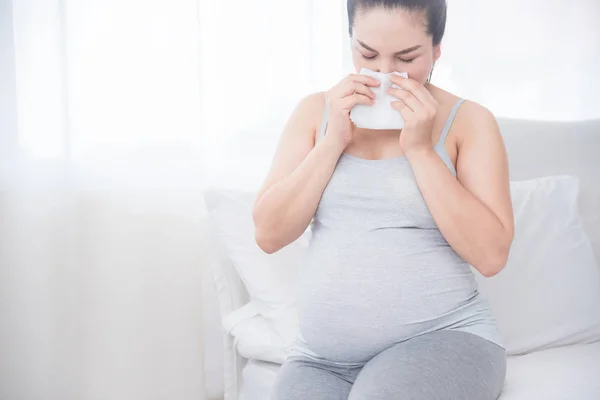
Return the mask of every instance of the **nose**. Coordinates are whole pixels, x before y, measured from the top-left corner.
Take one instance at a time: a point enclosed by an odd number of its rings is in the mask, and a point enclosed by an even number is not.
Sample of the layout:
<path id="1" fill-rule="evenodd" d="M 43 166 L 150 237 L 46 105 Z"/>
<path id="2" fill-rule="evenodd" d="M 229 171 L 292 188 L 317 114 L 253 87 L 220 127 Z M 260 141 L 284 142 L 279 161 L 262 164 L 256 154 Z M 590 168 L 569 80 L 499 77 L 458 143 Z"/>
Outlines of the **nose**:
<path id="1" fill-rule="evenodd" d="M 383 60 L 383 58 L 378 66 L 377 72 L 381 72 L 382 73 L 387 74 L 391 73 L 395 71 L 394 62 L 387 60 Z"/>

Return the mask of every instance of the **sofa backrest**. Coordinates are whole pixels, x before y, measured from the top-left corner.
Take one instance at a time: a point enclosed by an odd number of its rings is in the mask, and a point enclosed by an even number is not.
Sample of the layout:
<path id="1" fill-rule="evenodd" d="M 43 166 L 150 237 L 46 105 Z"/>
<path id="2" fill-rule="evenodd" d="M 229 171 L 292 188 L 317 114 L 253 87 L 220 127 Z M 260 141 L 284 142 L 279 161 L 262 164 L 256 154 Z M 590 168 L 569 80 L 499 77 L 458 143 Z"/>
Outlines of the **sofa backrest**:
<path id="1" fill-rule="evenodd" d="M 577 122 L 552 122 L 506 119 L 498 119 L 500 129 L 504 139 L 509 158 L 511 180 L 521 180 L 544 176 L 566 174 L 579 177 L 581 186 L 580 210 L 585 228 L 592 242 L 597 260 L 600 264 L 600 119 Z"/>

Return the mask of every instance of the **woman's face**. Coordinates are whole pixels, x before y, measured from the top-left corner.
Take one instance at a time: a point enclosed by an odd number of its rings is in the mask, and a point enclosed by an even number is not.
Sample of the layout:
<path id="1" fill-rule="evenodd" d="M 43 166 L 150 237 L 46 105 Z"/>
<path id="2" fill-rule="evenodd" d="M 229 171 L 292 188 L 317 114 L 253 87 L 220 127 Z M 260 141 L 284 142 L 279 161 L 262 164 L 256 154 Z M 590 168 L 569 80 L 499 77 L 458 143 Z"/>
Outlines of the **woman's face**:
<path id="1" fill-rule="evenodd" d="M 388 10 L 382 7 L 376 7 L 366 10 L 357 10 L 353 27 L 352 48 L 353 62 L 358 74 L 362 67 L 383 73 L 398 72 L 407 72 L 410 78 L 424 84 L 428 78 L 434 63 L 440 56 L 440 46 L 433 47 L 431 37 L 426 33 L 424 12 L 410 12 L 400 9 Z"/>

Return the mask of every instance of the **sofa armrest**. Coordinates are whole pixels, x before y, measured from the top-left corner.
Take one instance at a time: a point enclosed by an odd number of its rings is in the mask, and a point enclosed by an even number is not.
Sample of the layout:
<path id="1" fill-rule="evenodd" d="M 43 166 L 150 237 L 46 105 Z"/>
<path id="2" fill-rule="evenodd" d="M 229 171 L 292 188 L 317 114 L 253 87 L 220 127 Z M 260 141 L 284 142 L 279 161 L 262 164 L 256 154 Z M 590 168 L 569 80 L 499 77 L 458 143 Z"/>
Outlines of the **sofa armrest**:
<path id="1" fill-rule="evenodd" d="M 245 305 L 248 301 L 248 292 L 228 257 L 224 247 L 212 233 L 210 218 L 206 217 L 202 222 L 205 227 L 206 234 L 203 239 L 205 256 L 202 268 L 204 292 L 203 296 L 204 322 L 204 359 L 205 371 L 209 370 L 211 365 L 222 363 L 222 383 L 217 381 L 214 376 L 206 375 L 205 386 L 209 398 L 224 398 L 224 400 L 237 400 L 239 379 L 246 360 L 238 355 L 233 338 L 223 327 L 223 319 L 232 312 Z"/>

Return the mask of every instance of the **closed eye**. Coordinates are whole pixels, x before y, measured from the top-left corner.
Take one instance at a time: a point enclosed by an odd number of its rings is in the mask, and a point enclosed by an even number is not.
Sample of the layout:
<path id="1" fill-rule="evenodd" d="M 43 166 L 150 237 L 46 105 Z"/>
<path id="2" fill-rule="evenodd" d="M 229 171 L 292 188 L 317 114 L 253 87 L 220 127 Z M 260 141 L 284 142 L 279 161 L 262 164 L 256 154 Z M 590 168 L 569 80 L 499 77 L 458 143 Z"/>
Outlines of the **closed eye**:
<path id="1" fill-rule="evenodd" d="M 416 58 L 408 59 L 396 58 L 400 61 L 405 63 L 409 63 L 413 62 Z M 377 56 L 378 55 L 371 56 L 367 56 L 361 53 L 361 54 L 364 59 L 371 60 L 375 59 Z"/>

